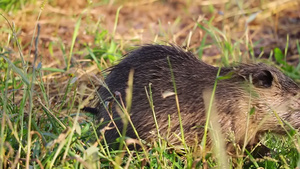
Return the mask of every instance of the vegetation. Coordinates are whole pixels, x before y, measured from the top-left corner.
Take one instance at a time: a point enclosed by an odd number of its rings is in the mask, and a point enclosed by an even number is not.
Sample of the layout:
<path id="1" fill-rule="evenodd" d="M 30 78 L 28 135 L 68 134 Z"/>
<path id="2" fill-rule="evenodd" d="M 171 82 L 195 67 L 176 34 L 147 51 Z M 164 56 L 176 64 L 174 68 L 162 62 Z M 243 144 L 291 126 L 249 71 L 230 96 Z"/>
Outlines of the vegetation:
<path id="1" fill-rule="evenodd" d="M 132 9 L 140 7 L 146 11 L 152 5 L 168 6 L 166 14 L 171 7 L 179 4 L 178 9 L 190 17 L 189 10 L 195 5 L 192 1 L 184 0 L 179 0 L 174 3 L 167 1 L 133 1 L 123 2 L 103 1 L 98 3 L 90 1 L 73 3 L 53 0 L 48 3 L 44 0 L 40 5 L 38 1 L 4 1 L 0 3 L 2 25 L 0 39 L 0 88 L 1 92 L 0 101 L 0 168 L 124 168 L 256 168 L 300 168 L 299 151 L 299 134 L 296 130 L 292 130 L 285 136 L 279 136 L 270 133 L 263 137 L 262 143 L 270 149 L 269 155 L 259 158 L 250 150 L 245 149 L 244 156 L 229 156 L 227 160 L 217 156 L 215 152 L 199 153 L 199 149 L 186 147 L 180 150 L 169 146 L 165 140 L 161 139 L 156 142 L 146 144 L 141 151 L 129 150 L 126 144 L 119 150 L 110 150 L 102 134 L 97 133 L 98 123 L 95 123 L 93 116 L 81 111 L 83 107 L 93 102 L 94 92 L 101 83 L 105 76 L 101 71 L 112 65 L 117 64 L 120 58 L 135 45 L 150 43 L 143 39 L 139 28 L 132 32 L 124 28 L 126 24 L 124 17 L 128 11 L 134 13 Z M 282 11 L 277 11 L 273 1 L 259 1 L 249 0 L 215 4 L 195 3 L 206 14 L 189 22 L 188 26 L 183 29 L 178 29 L 185 21 L 183 16 L 178 16 L 168 24 L 164 21 L 157 18 L 158 28 L 146 29 L 149 33 L 145 36 L 153 42 L 158 43 L 172 42 L 186 47 L 198 55 L 200 59 L 212 64 L 227 66 L 235 62 L 243 62 L 249 60 L 256 62 L 260 61 L 279 67 L 289 76 L 299 82 L 300 78 L 300 65 L 299 61 L 300 49 L 299 41 L 293 35 L 285 34 L 276 39 L 285 39 L 284 46 L 278 45 L 268 50 L 266 46 L 260 46 L 261 38 L 250 38 L 251 25 L 256 19 L 261 23 L 260 14 L 264 17 L 275 11 L 276 17 L 269 17 L 270 22 L 279 22 L 280 12 L 286 17 L 285 10 L 299 12 L 297 1 L 275 2 L 281 5 Z M 99 7 L 103 13 L 109 14 L 104 18 L 98 13 Z M 240 34 L 240 38 L 234 35 L 239 29 Z M 295 4 L 296 10 L 290 8 Z M 118 31 L 127 33 L 122 35 Z M 148 99 L 151 103 L 151 94 Z M 137 15 L 133 17 L 139 17 L 144 15 Z M 104 19 L 109 20 L 104 24 Z M 239 23 L 242 19 L 243 25 Z M 237 29 L 229 30 L 233 27 Z"/>

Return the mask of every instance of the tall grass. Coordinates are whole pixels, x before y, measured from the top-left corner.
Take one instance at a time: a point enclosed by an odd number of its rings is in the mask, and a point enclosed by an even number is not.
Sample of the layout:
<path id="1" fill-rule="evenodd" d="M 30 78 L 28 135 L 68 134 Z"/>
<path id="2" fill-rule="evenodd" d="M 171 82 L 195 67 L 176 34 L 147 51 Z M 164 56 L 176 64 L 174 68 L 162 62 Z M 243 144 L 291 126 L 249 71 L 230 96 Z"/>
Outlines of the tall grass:
<path id="1" fill-rule="evenodd" d="M 1 46 L 0 61 L 1 74 L 0 85 L 1 94 L 0 103 L 1 132 L 0 137 L 0 169 L 6 168 L 119 168 L 233 168 L 236 164 L 240 168 L 256 168 L 260 167 L 269 168 L 300 168 L 299 153 L 299 133 L 295 130 L 289 131 L 288 137 L 280 136 L 270 133 L 262 138 L 262 143 L 271 149 L 269 155 L 261 158 L 255 158 L 250 150 L 243 147 L 245 156 L 239 158 L 223 156 L 225 152 L 221 147 L 212 152 L 205 152 L 207 131 L 217 126 L 210 126 L 209 112 L 214 113 L 213 100 L 217 81 L 222 78 L 217 75 L 214 89 L 209 93 L 208 112 L 204 135 L 202 145 L 204 151 L 199 156 L 197 148 L 186 145 L 183 130 L 184 126 L 180 125 L 182 143 L 185 149 L 179 153 L 174 147 L 168 145 L 167 139 L 161 138 L 154 108 L 151 85 L 145 88 L 156 126 L 158 138 L 155 143 L 144 143 L 139 137 L 136 143 L 142 145 L 142 150 L 138 151 L 129 149 L 125 139 L 125 126 L 123 131 L 118 131 L 121 137 L 120 146 L 117 150 L 110 149 L 103 134 L 99 132 L 98 128 L 102 121 L 95 123 L 92 117 L 81 111 L 84 101 L 89 93 L 88 85 L 79 83 L 80 79 L 76 71 L 76 64 L 72 64 L 76 40 L 79 32 L 83 17 L 79 16 L 77 20 L 69 49 L 62 42 L 58 44 L 65 59 L 65 69 L 44 67 L 39 60 L 40 54 L 38 48 L 40 29 L 37 25 L 30 47 L 35 49 L 34 57 L 30 61 L 30 57 L 25 57 L 14 26 L 8 19 L 11 32 L 8 41 L 12 42 L 14 38 L 17 47 L 19 58 L 13 53 Z M 118 22 L 119 12 L 125 7 L 120 7 L 117 11 L 112 35 L 98 27 L 92 32 L 98 47 L 93 47 L 86 45 L 83 50 L 87 52 L 86 58 L 91 58 L 91 65 L 96 65 L 99 71 L 105 69 L 112 63 L 116 64 L 122 54 L 124 44 L 114 39 Z M 223 56 L 220 64 L 227 66 L 233 62 L 242 60 L 238 42 L 232 42 L 223 31 L 213 26 L 213 17 L 210 20 L 195 24 L 204 31 L 203 40 L 198 50 L 198 57 L 202 58 L 204 49 L 210 45 L 217 45 Z M 287 75 L 295 79 L 299 79 L 300 63 L 295 68 L 286 61 L 288 42 L 287 37 L 287 46 L 283 53 L 278 47 L 273 52 L 276 63 Z M 132 126 L 137 136 L 139 136 L 130 118 L 131 102 L 132 95 L 133 71 L 129 77 L 126 101 L 118 103 L 121 108 L 120 114 L 124 114 L 123 120 L 125 124 Z M 172 64 L 169 62 L 175 93 L 178 116 L 181 117 L 181 112 L 176 89 L 177 89 L 174 76 L 172 72 Z M 24 6 L 24 1 L 17 2 L 13 5 L 13 1 L 6 6 L 0 6 L 8 11 Z M 66 79 L 48 82 L 43 78 L 52 73 L 61 75 Z M 39 21 L 46 1 L 44 1 L 36 21 Z M 223 146 L 222 139 L 216 141 L 216 145 Z M 189 46 L 192 31 L 185 43 Z M 209 37 L 215 40 L 212 44 L 206 41 Z M 298 55 L 300 53 L 299 41 L 297 42 Z M 94 83 L 93 90 L 98 89 Z M 242 39 L 241 43 L 249 43 Z M 212 5 L 209 10 L 214 10 Z M 50 93 L 55 90 L 56 94 Z M 170 117 L 168 122 L 170 127 Z"/>

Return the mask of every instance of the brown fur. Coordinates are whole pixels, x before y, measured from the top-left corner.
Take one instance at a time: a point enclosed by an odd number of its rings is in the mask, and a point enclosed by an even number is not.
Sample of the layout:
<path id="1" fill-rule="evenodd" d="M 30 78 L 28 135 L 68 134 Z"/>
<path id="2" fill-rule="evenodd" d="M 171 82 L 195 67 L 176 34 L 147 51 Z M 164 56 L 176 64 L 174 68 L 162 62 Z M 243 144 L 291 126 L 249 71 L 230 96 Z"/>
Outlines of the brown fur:
<path id="1" fill-rule="evenodd" d="M 131 119 L 140 137 L 145 140 L 155 138 L 157 134 L 151 108 L 145 90 L 145 86 L 149 92 L 150 82 L 155 113 L 159 128 L 160 135 L 171 143 L 176 144 L 180 143 L 181 133 L 175 98 L 173 84 L 170 67 L 167 57 L 169 58 L 174 76 L 179 100 L 179 104 L 184 132 L 186 141 L 188 145 L 194 145 L 196 137 L 199 144 L 203 136 L 206 114 L 203 92 L 207 90 L 211 91 L 213 87 L 218 70 L 217 68 L 200 61 L 193 55 L 175 46 L 147 45 L 131 52 L 120 63 L 109 70 L 110 72 L 105 81 L 105 85 L 101 86 L 98 91 L 100 100 L 96 108 L 97 119 L 104 118 L 104 121 L 111 121 L 109 114 L 114 118 L 118 118 L 120 113 L 118 104 L 120 96 L 125 103 L 127 83 L 130 70 L 134 70 L 133 92 L 132 103 L 130 114 Z M 222 132 L 227 140 L 232 140 L 230 134 L 233 135 L 233 140 L 240 144 L 244 143 L 246 132 L 248 136 L 246 142 L 248 144 L 251 140 L 256 143 L 256 136 L 269 130 L 278 133 L 285 132 L 275 115 L 277 113 L 280 119 L 289 123 L 296 128 L 300 128 L 300 111 L 299 86 L 281 72 L 275 68 L 274 68 L 261 63 L 257 64 L 242 64 L 236 67 L 222 68 L 219 76 L 228 76 L 228 79 L 218 80 L 213 107 L 215 107 L 218 121 L 221 127 Z M 106 140 L 110 143 L 120 136 L 115 129 L 105 131 Z M 132 128 L 129 123 L 126 136 L 136 138 Z M 122 120 L 115 120 L 117 126 L 122 132 Z M 251 116 L 248 114 L 253 107 L 255 110 Z M 168 126 L 168 114 L 170 117 L 171 126 Z M 117 92 L 121 95 L 115 95 L 116 100 L 111 96 Z M 249 116 L 249 124 L 247 127 L 247 118 Z M 166 134 L 169 128 L 170 134 Z M 108 110 L 109 106 L 112 110 Z"/>

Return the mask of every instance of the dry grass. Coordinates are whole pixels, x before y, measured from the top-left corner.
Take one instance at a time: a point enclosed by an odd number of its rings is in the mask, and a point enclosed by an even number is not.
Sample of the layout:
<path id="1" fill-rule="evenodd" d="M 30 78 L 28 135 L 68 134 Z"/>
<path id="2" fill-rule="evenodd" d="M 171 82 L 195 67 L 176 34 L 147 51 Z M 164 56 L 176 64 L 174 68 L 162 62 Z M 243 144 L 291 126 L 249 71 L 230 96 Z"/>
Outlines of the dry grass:
<path id="1" fill-rule="evenodd" d="M 37 121 L 41 121 L 47 116 L 43 113 L 46 108 L 49 113 L 61 119 L 68 118 L 70 114 L 76 114 L 78 109 L 93 102 L 94 92 L 104 78 L 102 70 L 114 64 L 133 46 L 149 43 L 159 43 L 172 42 L 187 47 L 202 58 L 202 60 L 210 64 L 219 65 L 226 55 L 227 59 L 223 64 L 239 61 L 248 61 L 255 57 L 269 57 L 275 47 L 285 50 L 288 36 L 289 44 L 286 50 L 287 56 L 287 62 L 295 66 L 299 64 L 299 54 L 296 43 L 300 36 L 300 0 L 265 0 L 231 1 L 227 0 L 217 1 L 206 0 L 202 1 L 176 0 L 157 1 L 159 0 L 93 2 L 82 0 L 75 0 L 71 2 L 67 0 L 54 0 L 46 4 L 41 4 L 47 1 L 37 1 L 33 3 L 25 3 L 23 8 L 8 12 L 2 12 L 14 26 L 16 39 L 12 37 L 11 29 L 1 16 L 0 21 L 2 21 L 0 39 L 0 46 L 3 52 L 10 51 L 9 58 L 17 67 L 22 67 L 20 63 L 20 53 L 22 53 L 28 66 L 25 73 L 32 74 L 36 48 L 31 39 L 36 36 L 35 27 L 37 23 L 41 26 L 38 43 L 38 55 L 35 66 L 42 64 L 42 69 L 34 85 L 33 103 Z M 20 87 L 13 93 L 14 87 L 9 85 L 7 95 L 10 99 L 13 94 L 13 102 L 16 107 L 24 104 L 26 118 L 30 111 L 30 102 L 22 102 L 25 91 Z M 0 69 L 0 77 L 3 82 L 7 79 L 6 69 Z M 12 72 L 9 76 L 14 77 L 17 85 L 22 83 L 18 74 Z M 79 20 L 78 36 L 74 37 L 76 26 Z M 90 119 L 83 114 L 80 120 L 84 121 Z M 21 51 L 17 48 L 17 40 L 21 46 Z M 119 17 L 116 17 L 118 9 L 120 9 Z M 0 62 L 6 63 L 1 57 Z M 41 11 L 41 18 L 37 18 Z M 71 44 L 74 38 L 74 46 Z M 70 62 L 68 70 L 68 58 Z"/>
<path id="2" fill-rule="evenodd" d="M 215 45 L 208 45 L 214 43 L 212 38 L 205 36 L 206 32 L 197 26 L 198 23 L 206 25 L 204 21 L 214 17 L 212 25 L 218 28 L 222 33 L 223 38 L 242 51 L 249 51 L 246 42 L 253 43 L 260 42 L 253 50 L 255 56 L 261 56 L 269 57 L 271 50 L 277 47 L 284 50 L 287 36 L 289 36 L 288 60 L 296 66 L 298 62 L 297 51 L 295 42 L 300 35 L 299 14 L 300 2 L 295 0 L 261 2 L 253 0 L 237 3 L 226 1 L 188 1 L 182 0 L 161 2 L 152 0 L 119 2 L 97 2 L 90 4 L 86 1 L 78 0 L 71 3 L 67 1 L 52 1 L 41 9 L 42 1 L 38 1 L 34 4 L 25 4 L 25 8 L 4 15 L 15 25 L 17 37 L 20 41 L 26 61 L 32 62 L 34 46 L 29 54 L 30 45 L 33 35 L 35 23 L 39 23 L 41 27 L 41 32 L 39 36 L 39 53 L 40 57 L 38 61 L 42 63 L 44 68 L 57 68 L 61 69 L 65 68 L 64 57 L 69 55 L 76 20 L 81 16 L 82 20 L 72 56 L 75 67 L 71 70 L 62 73 L 49 71 L 45 71 L 43 79 L 51 84 L 52 79 L 67 82 L 69 74 L 72 73 L 78 78 L 80 83 L 90 80 L 83 74 L 94 75 L 99 74 L 99 68 L 90 65 L 90 60 L 84 57 L 89 54 L 85 47 L 101 49 L 106 42 L 115 41 L 115 48 L 125 54 L 129 47 L 148 43 L 161 42 L 170 42 L 183 45 L 188 45 L 191 50 L 196 51 L 204 37 L 207 44 L 203 53 L 203 60 L 214 65 L 224 53 Z M 7 39 L 11 36 L 9 28 L 6 24 L 1 27 L 4 32 L 0 37 L 2 46 L 11 51 L 14 60 L 19 58 L 16 46 L 13 40 L 7 43 Z M 118 18 L 118 24 L 113 34 L 116 11 L 119 5 L 123 5 Z M 97 31 L 102 32 L 106 30 L 110 33 L 102 39 L 94 39 Z M 58 89 L 64 87 L 58 86 L 65 83 L 57 83 L 48 93 L 58 93 Z M 102 70 L 108 67 L 112 64 L 101 59 Z M 43 10 L 41 17 L 37 22 L 37 18 L 39 10 Z M 261 48 L 265 48 L 262 55 Z M 245 53 L 246 58 L 251 56 Z"/>

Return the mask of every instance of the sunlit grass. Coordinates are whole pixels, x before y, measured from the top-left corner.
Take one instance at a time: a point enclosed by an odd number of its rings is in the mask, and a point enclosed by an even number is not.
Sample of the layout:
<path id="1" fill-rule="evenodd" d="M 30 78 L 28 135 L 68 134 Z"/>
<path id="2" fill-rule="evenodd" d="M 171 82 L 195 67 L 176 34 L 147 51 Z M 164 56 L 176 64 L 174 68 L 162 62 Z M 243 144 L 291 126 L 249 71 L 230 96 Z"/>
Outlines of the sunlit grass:
<path id="1" fill-rule="evenodd" d="M 48 49 L 52 56 L 56 57 L 52 47 L 59 47 L 63 57 L 64 63 L 60 63 L 61 67 L 44 67 L 41 62 L 43 54 L 37 50 L 40 32 L 36 33 L 30 45 L 34 52 L 32 58 L 27 56 L 24 60 L 24 46 L 18 43 L 19 37 L 14 24 L 7 30 L 11 31 L 8 45 L 16 44 L 15 53 L 1 45 L 0 62 L 1 73 L 0 88 L 1 92 L 0 103 L 1 132 L 0 137 L 0 168 L 54 168 L 143 168 L 212 168 L 228 162 L 228 168 L 235 166 L 242 168 L 277 168 L 281 167 L 290 168 L 299 167 L 299 135 L 295 129 L 290 137 L 268 134 L 262 139 L 262 143 L 271 149 L 269 156 L 258 158 L 253 157 L 251 150 L 245 150 L 245 157 L 226 157 L 226 161 L 216 154 L 219 150 L 200 154 L 196 147 L 188 147 L 184 141 L 184 133 L 182 132 L 182 142 L 185 148 L 182 152 L 169 145 L 167 141 L 160 137 L 158 124 L 156 123 L 158 138 L 157 142 L 144 144 L 142 140 L 138 139 L 138 143 L 143 145 L 141 151 L 129 150 L 124 139 L 124 131 L 120 131 L 121 141 L 120 150 L 112 150 L 106 142 L 103 133 L 98 133 L 99 123 L 90 115 L 80 110 L 88 100 L 92 90 L 96 90 L 100 80 L 93 75 L 88 74 L 86 67 L 82 68 L 81 65 L 87 64 L 99 72 L 118 62 L 125 51 L 132 47 L 125 45 L 124 41 L 115 39 L 119 13 L 125 6 L 118 8 L 112 33 L 97 26 L 90 32 L 94 37 L 95 45 L 85 44 L 81 49 L 76 49 L 76 45 L 80 26 L 85 18 L 77 17 L 76 22 L 69 45 L 65 45 L 62 41 L 56 42 L 51 42 Z M 214 18 L 208 20 L 203 19 L 201 23 L 195 22 L 193 29 L 200 28 L 204 34 L 200 46 L 191 49 L 197 52 L 199 58 L 203 59 L 203 51 L 211 46 L 217 46 L 222 56 L 215 65 L 227 66 L 235 62 L 240 62 L 246 54 L 241 54 L 240 46 L 245 45 L 251 50 L 256 43 L 249 43 L 246 37 L 242 38 L 237 41 L 232 41 L 226 32 L 213 26 Z M 295 68 L 286 61 L 288 44 L 287 40 L 285 51 L 276 47 L 270 55 L 275 58 L 274 62 L 262 60 L 279 67 L 289 76 L 300 81 L 300 63 Z M 127 93 L 126 104 L 121 106 L 125 114 L 124 119 L 128 125 L 133 125 L 128 115 L 130 108 L 132 87 L 128 87 Z M 23 8 L 25 3 L 11 1 L 5 6 L 0 6 L 6 12 Z M 156 120 L 151 90 L 151 86 L 146 86 L 149 104 L 152 109 L 154 120 Z M 81 52 L 87 61 L 76 62 L 73 57 L 76 52 Z M 191 32 L 182 44 L 190 47 L 191 38 L 194 31 Z M 174 33 L 170 30 L 164 34 L 172 39 Z M 154 35 L 153 41 L 159 43 L 158 35 Z M 212 4 L 208 8 L 212 12 L 216 10 Z M 179 117 L 181 112 L 179 103 L 177 102 L 178 111 Z M 298 55 L 300 52 L 299 41 L 297 43 Z M 181 21 L 178 17 L 174 25 Z M 263 61 L 253 58 L 253 62 Z M 198 138 L 204 141 L 204 147 L 206 138 Z M 221 140 L 215 143 L 222 145 Z M 129 86 L 133 85 L 130 79 Z M 213 103 L 212 99 L 208 106 Z M 209 126 L 205 126 L 208 131 Z M 176 85 L 174 80 L 174 89 Z M 84 78 L 88 80 L 80 80 Z"/>

